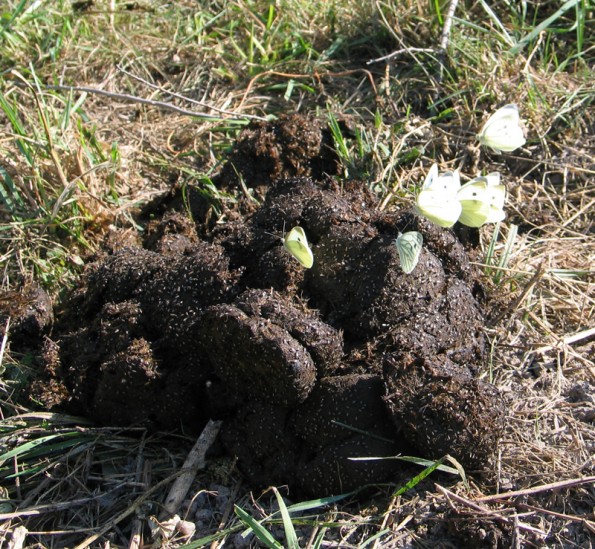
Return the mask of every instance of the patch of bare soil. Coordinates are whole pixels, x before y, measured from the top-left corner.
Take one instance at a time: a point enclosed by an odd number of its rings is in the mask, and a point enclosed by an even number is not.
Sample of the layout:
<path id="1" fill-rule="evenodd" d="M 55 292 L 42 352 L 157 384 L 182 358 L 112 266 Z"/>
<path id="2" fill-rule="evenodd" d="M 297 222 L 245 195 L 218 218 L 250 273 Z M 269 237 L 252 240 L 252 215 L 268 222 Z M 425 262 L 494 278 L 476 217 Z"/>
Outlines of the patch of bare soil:
<path id="1" fill-rule="evenodd" d="M 437 459 L 448 452 L 469 469 L 484 468 L 497 449 L 503 423 L 502 399 L 497 389 L 476 377 L 486 358 L 482 308 L 476 296 L 478 289 L 464 247 L 455 235 L 409 213 L 378 213 L 375 200 L 362 183 L 335 181 L 338 164 L 327 134 L 310 119 L 292 116 L 275 123 L 252 125 L 239 139 L 218 185 L 232 186 L 257 179 L 265 200 L 256 208 L 251 199 L 227 212 L 227 225 L 192 222 L 186 212 L 175 210 L 176 198 L 160 205 L 161 217 L 151 223 L 140 245 L 123 247 L 111 241 L 109 251 L 89 267 L 43 347 L 45 377 L 33 385 L 32 394 L 49 407 L 61 407 L 109 425 L 145 424 L 158 429 L 201 429 L 209 418 L 224 418 L 222 442 L 253 487 L 288 483 L 295 493 L 318 496 L 350 490 L 364 484 L 397 479 L 403 467 L 398 461 L 352 461 L 351 457 L 392 456 L 402 452 Z M 405 229 L 423 232 L 424 246 L 418 266 L 409 276 L 401 272 L 394 238 Z M 304 269 L 283 248 L 281 232 L 297 225 L 304 228 L 316 257 L 312 269 Z M 208 208 L 197 199 L 192 218 L 202 220 Z"/>

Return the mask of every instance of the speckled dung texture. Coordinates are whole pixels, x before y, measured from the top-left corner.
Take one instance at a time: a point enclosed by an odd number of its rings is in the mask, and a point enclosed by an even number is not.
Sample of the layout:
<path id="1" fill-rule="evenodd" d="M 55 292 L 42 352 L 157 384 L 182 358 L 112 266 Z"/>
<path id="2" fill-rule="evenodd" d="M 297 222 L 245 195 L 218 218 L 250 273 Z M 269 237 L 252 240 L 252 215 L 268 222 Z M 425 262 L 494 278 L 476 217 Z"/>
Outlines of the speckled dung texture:
<path id="1" fill-rule="evenodd" d="M 116 249 L 90 266 L 44 349 L 47 382 L 61 387 L 49 395 L 40 384 L 33 388 L 34 395 L 51 406 L 61 405 L 105 423 L 125 425 L 141 422 L 156 428 L 175 428 L 183 424 L 198 431 L 208 418 L 224 418 L 221 438 L 228 452 L 238 457 L 238 466 L 252 485 L 288 484 L 298 493 L 317 496 L 346 491 L 367 483 L 397 478 L 401 467 L 398 461 L 352 461 L 352 457 L 393 456 L 401 452 L 434 459 L 450 453 L 468 468 L 482 468 L 497 448 L 503 414 L 497 389 L 475 378 L 485 359 L 481 309 L 473 294 L 474 282 L 465 251 L 455 235 L 409 213 L 378 214 L 375 199 L 360 182 L 337 182 L 328 176 L 291 178 L 281 163 L 270 172 L 283 178 L 269 182 L 264 203 L 246 218 L 237 215 L 226 226 L 193 224 L 184 213 L 170 212 L 154 223 L 143 246 Z M 418 266 L 410 275 L 402 274 L 394 241 L 399 231 L 418 230 L 424 234 L 424 245 Z M 303 269 L 282 247 L 281 232 L 299 224 L 305 229 L 315 257 L 313 269 Z M 249 147 L 244 144 L 236 161 L 239 172 Z M 274 134 L 258 127 L 267 140 Z M 304 156 L 319 149 L 305 146 Z M 319 165 L 305 157 L 303 166 Z"/>

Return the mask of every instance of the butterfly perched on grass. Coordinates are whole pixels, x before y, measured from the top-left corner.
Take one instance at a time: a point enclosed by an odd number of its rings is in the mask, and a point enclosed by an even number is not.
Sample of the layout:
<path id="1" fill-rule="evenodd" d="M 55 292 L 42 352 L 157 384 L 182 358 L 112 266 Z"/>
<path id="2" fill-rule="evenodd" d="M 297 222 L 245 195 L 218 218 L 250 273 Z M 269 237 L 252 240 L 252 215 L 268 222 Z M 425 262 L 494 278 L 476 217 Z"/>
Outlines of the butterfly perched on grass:
<path id="1" fill-rule="evenodd" d="M 479 176 L 462 186 L 458 192 L 457 195 L 462 207 L 462 211 L 458 222 L 470 227 L 479 227 L 486 223 L 493 223 L 501 221 L 505 218 L 505 213 L 503 209 L 506 195 L 506 191 L 504 185 L 500 184 L 500 175 L 497 171 L 484 176 Z"/>

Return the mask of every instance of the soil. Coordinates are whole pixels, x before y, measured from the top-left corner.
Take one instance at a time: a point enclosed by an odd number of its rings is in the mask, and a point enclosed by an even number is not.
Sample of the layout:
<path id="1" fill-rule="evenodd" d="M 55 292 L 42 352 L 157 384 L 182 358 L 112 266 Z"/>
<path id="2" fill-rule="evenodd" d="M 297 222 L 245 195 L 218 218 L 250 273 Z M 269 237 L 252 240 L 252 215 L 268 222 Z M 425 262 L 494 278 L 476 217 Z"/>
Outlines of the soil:
<path id="1" fill-rule="evenodd" d="M 294 114 L 274 122 L 253 124 L 242 133 L 216 185 L 232 191 L 245 182 L 257 192 L 232 204 L 210 203 L 201 193 L 176 189 L 145 212 L 154 218 L 134 246 L 127 232 L 105 244 L 105 252 L 88 265 L 80 284 L 60 311 L 42 350 L 43 377 L 32 385 L 31 396 L 49 408 L 66 409 L 107 425 L 144 424 L 156 429 L 189 429 L 199 432 L 208 419 L 225 419 L 221 440 L 253 487 L 287 483 L 296 493 L 318 497 L 400 477 L 405 467 L 398 460 L 354 461 L 348 458 L 405 454 L 435 459 L 450 453 L 468 469 L 485 469 L 497 450 L 503 422 L 502 398 L 495 387 L 477 379 L 486 359 L 480 286 L 475 280 L 465 248 L 455 233 L 435 226 L 411 212 L 378 212 L 376 199 L 362 182 L 336 179 L 339 165 L 328 133 L 312 120 Z M 417 267 L 409 276 L 401 271 L 394 239 L 404 230 L 421 231 L 425 244 Z M 282 233 L 297 225 L 304 228 L 315 257 L 312 269 L 305 269 L 283 248 Z M 219 209 L 226 223 L 214 223 L 213 208 Z M 48 332 L 49 321 L 39 320 L 39 334 Z"/>

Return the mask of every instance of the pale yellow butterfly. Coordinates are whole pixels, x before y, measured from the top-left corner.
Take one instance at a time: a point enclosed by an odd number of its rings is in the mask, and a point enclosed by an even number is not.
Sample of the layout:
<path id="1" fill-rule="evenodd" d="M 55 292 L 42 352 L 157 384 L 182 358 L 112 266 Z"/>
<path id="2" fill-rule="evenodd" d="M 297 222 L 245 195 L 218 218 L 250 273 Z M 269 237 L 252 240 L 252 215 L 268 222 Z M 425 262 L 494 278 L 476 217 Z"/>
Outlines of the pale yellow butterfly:
<path id="1" fill-rule="evenodd" d="M 442 227 L 451 227 L 458 219 L 461 212 L 461 204 L 457 197 L 457 192 L 460 187 L 460 179 L 458 171 L 450 172 L 439 174 L 437 164 L 434 164 L 427 175 L 421 190 L 416 199 L 416 210 L 431 221 Z"/>
<path id="2" fill-rule="evenodd" d="M 482 129 L 477 137 L 481 144 L 489 147 L 496 152 L 511 152 L 525 144 L 525 139 L 522 127 L 520 125 L 520 119 L 517 105 L 513 104 L 508 104 L 499 109 L 489 117 Z"/>
<path id="3" fill-rule="evenodd" d="M 494 172 L 485 176 L 481 176 L 477 177 L 461 187 L 457 194 L 457 196 L 461 204 L 461 214 L 458 221 L 467 226 L 474 227 L 479 227 L 486 223 L 492 223 L 503 220 L 505 216 L 503 208 L 505 199 L 505 187 L 500 184 L 500 173 Z"/>
<path id="4" fill-rule="evenodd" d="M 414 270 L 419 260 L 423 244 L 423 236 L 418 232 L 414 231 L 410 231 L 405 233 L 399 233 L 395 243 L 398 252 L 401 268 L 405 274 L 409 274 Z"/>
<path id="5" fill-rule="evenodd" d="M 303 228 L 296 226 L 288 232 L 284 238 L 284 247 L 304 268 L 311 268 L 313 264 L 314 260 L 313 254 L 308 244 L 307 238 Z"/>

